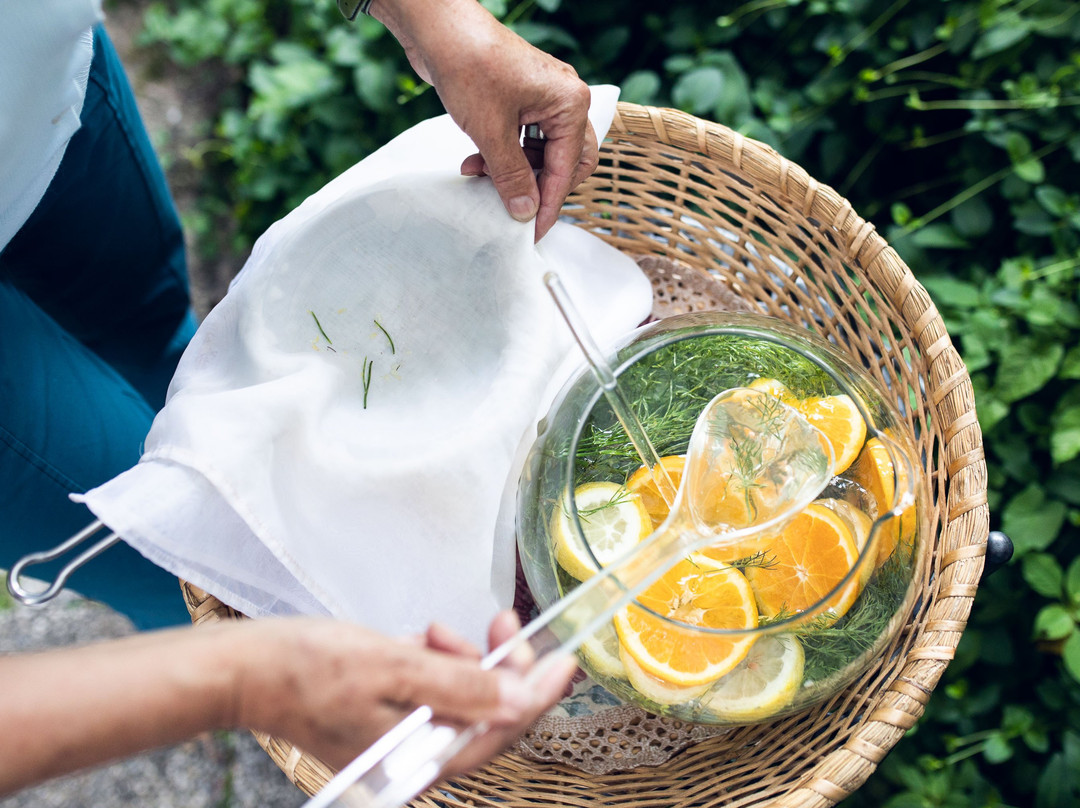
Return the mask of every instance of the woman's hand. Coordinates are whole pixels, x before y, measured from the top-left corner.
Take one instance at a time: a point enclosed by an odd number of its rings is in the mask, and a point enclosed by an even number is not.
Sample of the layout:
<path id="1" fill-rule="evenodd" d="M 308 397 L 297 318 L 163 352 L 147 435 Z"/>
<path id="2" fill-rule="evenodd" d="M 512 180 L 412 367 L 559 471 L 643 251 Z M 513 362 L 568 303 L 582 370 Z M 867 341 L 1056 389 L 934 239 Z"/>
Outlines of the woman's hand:
<path id="1" fill-rule="evenodd" d="M 443 774 L 467 770 L 485 762 L 518 737 L 538 715 L 559 699 L 576 666 L 571 658 L 560 662 L 538 683 L 527 685 L 524 676 L 534 661 L 527 652 L 492 671 L 479 669 L 480 652 L 446 629 L 433 627 L 422 640 L 391 639 L 355 625 L 328 620 L 253 620 L 250 650 L 238 655 L 245 662 L 236 684 L 237 725 L 260 729 L 283 738 L 335 766 L 342 767 L 421 704 L 431 706 L 436 722 L 462 727 L 486 720 L 492 729 L 471 743 L 451 764 Z M 492 624 L 488 637 L 493 647 L 512 635 L 519 627 L 515 616 L 509 612 L 500 614 Z"/>
<path id="2" fill-rule="evenodd" d="M 500 23 L 475 0 L 376 0 L 370 10 L 397 37 L 419 75 L 434 86 L 449 114 L 474 142 L 480 153 L 467 158 L 460 169 L 467 175 L 489 174 L 512 217 L 522 222 L 536 218 L 535 236 L 538 241 L 554 223 L 568 193 L 595 170 L 598 160 L 597 140 L 587 118 L 591 94 L 572 67 L 533 47 Z M 520 140 L 523 125 L 538 123 L 545 137 L 544 150 L 527 153 Z"/>
<path id="3" fill-rule="evenodd" d="M 207 730 L 240 727 L 262 730 L 287 739 L 335 766 L 347 763 L 419 705 L 431 705 L 437 721 L 464 727 L 481 720 L 493 728 L 468 746 L 443 773 L 465 770 L 486 761 L 520 734 L 537 715 L 558 699 L 575 668 L 572 658 L 559 661 L 540 681 L 527 685 L 523 676 L 533 663 L 528 652 L 496 670 L 480 670 L 477 651 L 446 630 L 434 626 L 422 640 L 395 640 L 350 623 L 320 618 L 289 618 L 229 622 L 207 627 L 151 632 L 113 641 L 34 654 L 0 655 L 0 726 L 34 728 L 34 732 L 0 734 L 0 796 L 51 777 L 185 739 Z M 517 619 L 505 612 L 492 623 L 490 641 L 500 643 L 517 631 Z"/>

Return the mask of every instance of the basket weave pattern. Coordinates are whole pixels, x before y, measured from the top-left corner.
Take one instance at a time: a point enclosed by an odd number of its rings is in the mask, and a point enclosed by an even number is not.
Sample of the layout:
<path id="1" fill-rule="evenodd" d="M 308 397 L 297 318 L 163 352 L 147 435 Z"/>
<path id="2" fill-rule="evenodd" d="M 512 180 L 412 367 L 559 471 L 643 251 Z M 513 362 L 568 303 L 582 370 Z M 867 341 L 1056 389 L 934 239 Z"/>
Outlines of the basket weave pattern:
<path id="1" fill-rule="evenodd" d="M 660 766 L 594 776 L 562 764 L 540 764 L 508 752 L 475 773 L 444 782 L 414 801 L 415 806 L 442 806 L 446 795 L 471 805 L 530 808 L 542 806 L 774 806 L 778 808 L 826 808 L 855 792 L 922 713 L 963 632 L 982 571 L 989 525 L 985 464 L 970 379 L 929 296 L 894 251 L 842 197 L 769 148 L 723 127 L 676 111 L 620 103 L 598 170 L 569 200 L 563 214 L 628 254 L 665 256 L 712 275 L 763 313 L 790 320 L 824 336 L 862 364 L 896 404 L 916 443 L 926 510 L 922 530 L 930 554 L 910 621 L 870 669 L 844 691 L 814 709 L 770 724 L 740 728 L 694 745 Z M 280 739 L 257 736 L 268 753 L 301 789 L 314 794 L 333 771 Z M 234 611 L 186 583 L 184 593 L 194 622 L 238 617 Z"/>

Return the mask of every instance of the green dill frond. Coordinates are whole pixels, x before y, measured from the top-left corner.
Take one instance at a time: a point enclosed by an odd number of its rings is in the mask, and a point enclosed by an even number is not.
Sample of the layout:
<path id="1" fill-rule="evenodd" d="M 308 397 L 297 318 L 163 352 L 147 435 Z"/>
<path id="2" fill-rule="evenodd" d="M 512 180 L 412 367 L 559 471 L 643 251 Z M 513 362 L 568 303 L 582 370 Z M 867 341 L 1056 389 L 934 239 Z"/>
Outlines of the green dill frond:
<path id="1" fill-rule="evenodd" d="M 312 317 L 316 325 L 319 332 L 326 341 L 327 341 L 328 345 L 332 345 L 332 340 L 328 336 L 324 330 L 318 318 L 315 313 L 311 310 L 309 310 L 309 313 Z"/>

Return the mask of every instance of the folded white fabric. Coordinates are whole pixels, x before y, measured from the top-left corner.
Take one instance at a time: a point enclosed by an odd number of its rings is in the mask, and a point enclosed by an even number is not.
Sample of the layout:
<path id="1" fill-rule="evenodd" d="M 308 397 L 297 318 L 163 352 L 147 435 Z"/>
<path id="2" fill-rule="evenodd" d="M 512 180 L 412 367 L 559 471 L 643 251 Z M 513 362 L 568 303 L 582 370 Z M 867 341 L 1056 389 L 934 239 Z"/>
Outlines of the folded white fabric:
<path id="1" fill-rule="evenodd" d="M 533 245 L 533 226 L 512 221 L 488 179 L 458 177 L 457 167 L 474 146 L 445 116 L 416 126 L 318 192 L 264 234 L 224 300 L 208 315 L 184 356 L 136 467 L 82 497 L 98 517 L 149 558 L 249 615 L 329 612 L 393 634 L 420 631 L 436 618 L 481 644 L 492 615 L 512 602 L 514 579 L 512 493 L 537 421 L 579 357 L 541 279 L 556 270 L 600 342 L 610 341 L 648 316 L 651 287 L 632 261 L 577 227 L 559 223 L 539 245 Z M 594 127 L 606 133 L 616 101 L 611 87 L 594 90 Z"/>

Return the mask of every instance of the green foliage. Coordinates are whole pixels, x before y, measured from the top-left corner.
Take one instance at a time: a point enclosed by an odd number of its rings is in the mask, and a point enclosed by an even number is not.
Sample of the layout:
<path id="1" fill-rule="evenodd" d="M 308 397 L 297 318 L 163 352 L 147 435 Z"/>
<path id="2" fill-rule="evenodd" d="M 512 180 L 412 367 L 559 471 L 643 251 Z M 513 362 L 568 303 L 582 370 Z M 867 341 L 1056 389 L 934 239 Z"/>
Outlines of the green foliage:
<path id="1" fill-rule="evenodd" d="M 587 81 L 620 83 L 625 101 L 676 106 L 765 141 L 849 198 L 858 212 L 875 223 L 930 291 L 971 373 L 986 450 L 992 526 L 1007 531 L 1016 543 L 1016 558 L 981 587 L 968 629 L 920 724 L 886 759 L 878 772 L 846 806 L 1068 806 L 1080 804 L 1080 566 L 1076 562 L 1080 506 L 1080 4 L 1067 0 L 756 0 L 744 3 L 562 3 L 558 0 L 485 0 L 486 6 L 532 41 L 572 63 Z M 158 5 L 146 16 L 147 41 L 162 43 L 173 59 L 229 77 L 214 132 L 197 156 L 215 184 L 207 191 L 207 216 L 229 213 L 245 243 L 310 192 L 405 127 L 440 110 L 435 94 L 417 82 L 393 40 L 373 20 L 344 24 L 330 0 L 179 0 L 171 11 Z"/>

